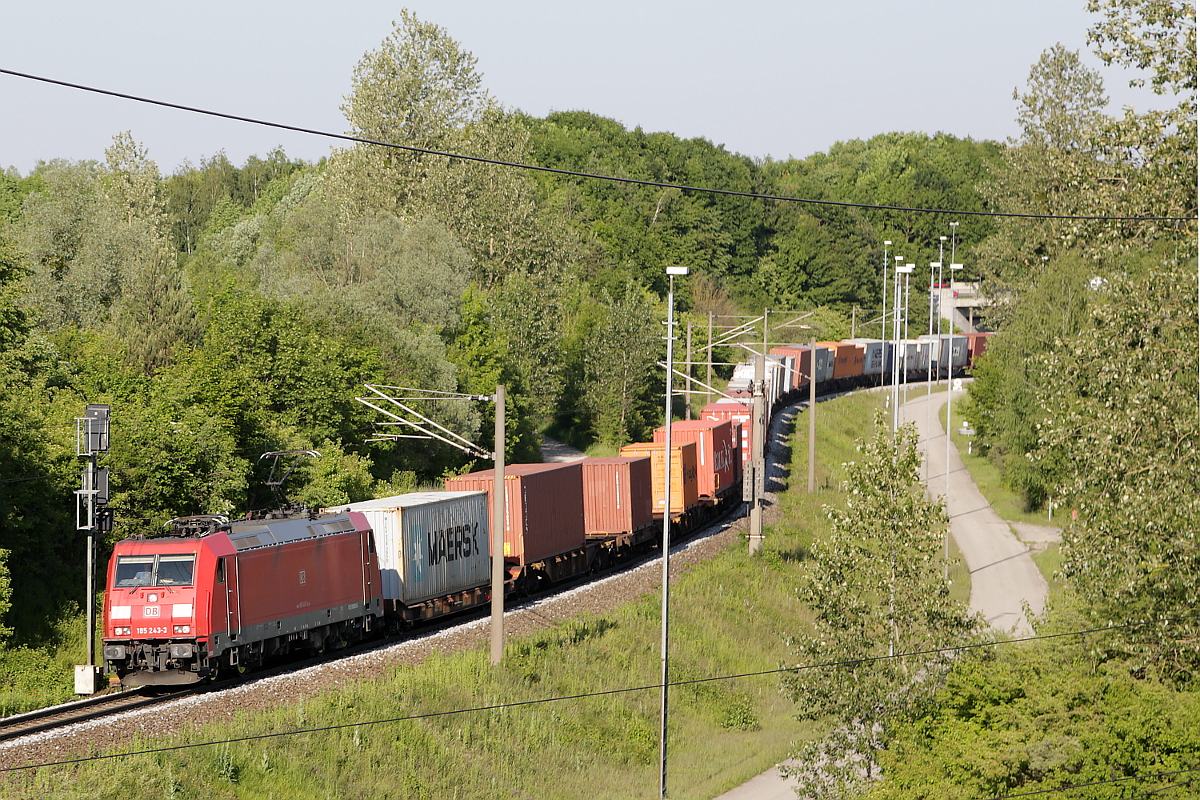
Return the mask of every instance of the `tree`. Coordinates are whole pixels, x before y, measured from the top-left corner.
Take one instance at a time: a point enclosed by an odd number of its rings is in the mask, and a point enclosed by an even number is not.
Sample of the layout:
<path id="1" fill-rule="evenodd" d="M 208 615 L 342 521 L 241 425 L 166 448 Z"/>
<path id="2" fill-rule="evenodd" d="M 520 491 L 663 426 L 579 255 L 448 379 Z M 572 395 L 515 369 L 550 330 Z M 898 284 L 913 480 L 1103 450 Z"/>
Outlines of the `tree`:
<path id="1" fill-rule="evenodd" d="M 901 428 L 893 437 L 879 414 L 872 437 L 858 446 L 862 460 L 847 465 L 847 508 L 826 510 L 831 523 L 828 539 L 815 543 L 806 581 L 799 594 L 815 613 L 814 633 L 798 635 L 790 643 L 802 664 L 837 662 L 819 670 L 799 670 L 784 680 L 784 690 L 800 709 L 799 718 L 816 720 L 832 717 L 840 727 L 825 739 L 805 745 L 796 756 L 798 765 L 784 770 L 799 780 L 798 795 L 819 798 L 844 798 L 876 778 L 876 758 L 897 726 L 924 709 L 948 663 L 948 655 L 893 658 L 889 656 L 962 644 L 972 627 L 963 610 L 950 601 L 941 555 L 946 516 L 940 504 L 926 499 L 920 480 L 921 457 L 916 449 L 917 434 L 912 425 Z"/>
<path id="2" fill-rule="evenodd" d="M 1113 278 L 1100 290 L 1080 331 L 1042 359 L 1040 442 L 1033 461 L 1055 460 L 1061 479 L 1056 492 L 1079 516 L 1064 531 L 1063 572 L 1087 603 L 1089 613 L 1098 624 L 1136 624 L 1113 634 L 1112 655 L 1132 658 L 1179 683 L 1194 682 L 1200 674 L 1200 624 L 1194 612 L 1200 600 L 1200 498 L 1200 412 L 1197 407 L 1194 251 L 1187 259 L 1159 254 L 1153 277 Z"/>
<path id="3" fill-rule="evenodd" d="M 656 323 L 660 319 L 644 291 L 630 279 L 616 298 L 602 294 L 603 308 L 601 318 L 586 339 L 584 347 L 585 381 L 585 402 L 594 420 L 594 429 L 600 442 L 618 447 L 632 441 L 644 440 L 657 396 L 656 363 L 661 347 Z"/>
<path id="4" fill-rule="evenodd" d="M 1054 259 L 1025 281 L 1025 288 L 1005 323 L 1005 335 L 994 339 L 976 369 L 968 412 L 982 447 L 992 461 L 1000 467 L 1005 484 L 1022 495 L 1028 509 L 1041 508 L 1062 478 L 1060 459 L 1030 457 L 1039 448 L 1039 428 L 1047 415 L 1038 402 L 1045 391 L 1044 356 L 1061 351 L 1064 343 L 1079 331 L 1095 298 L 1091 282 L 1096 276 L 1096 264 L 1085 255 L 1072 251 Z"/>
<path id="5" fill-rule="evenodd" d="M 478 161 L 370 145 L 360 145 L 336 152 L 330 163 L 328 186 L 330 194 L 345 211 L 345 224 L 349 226 L 382 212 L 408 219 L 434 218 L 448 228 L 471 256 L 472 276 L 485 288 L 495 287 L 511 272 L 540 273 L 561 267 L 572 247 L 566 228 L 538 208 L 535 184 L 522 170 Z M 351 92 L 343 109 L 355 135 L 371 141 L 505 162 L 528 162 L 528 132 L 519 117 L 505 113 L 483 88 L 475 57 L 466 51 L 441 27 L 422 21 L 406 10 L 378 50 L 368 52 L 355 68 Z"/>
<path id="6" fill-rule="evenodd" d="M 42 188 L 28 196 L 25 213 L 14 229 L 31 265 L 30 298 L 46 330 L 74 327 L 110 331 L 126 354 L 126 361 L 151 374 L 167 363 L 179 343 L 194 340 L 197 329 L 187 289 L 171 249 L 157 168 L 128 133 L 121 133 L 106 151 L 106 164 L 53 162 L 38 167 Z"/>
<path id="7" fill-rule="evenodd" d="M 1125 193 L 1130 179 L 1130 164 L 1107 156 L 1101 142 L 1101 133 L 1110 120 L 1104 112 L 1108 100 L 1099 74 L 1083 65 L 1077 53 L 1056 45 L 1042 54 L 1031 70 L 1026 94 L 1012 93 L 1018 104 L 1017 120 L 1022 130 L 1020 138 L 1011 142 L 982 188 L 991 203 L 1005 212 L 1027 214 L 1112 216 L 1128 207 Z M 1092 262 L 1106 249 L 1121 249 L 1121 230 L 1109 222 L 1007 218 L 1000 221 L 997 232 L 975 252 L 994 304 L 988 315 L 993 324 L 1005 323 L 1017 294 L 1036 280 L 1045 256 L 1056 260 L 1062 253 L 1085 242 L 1093 245 Z"/>

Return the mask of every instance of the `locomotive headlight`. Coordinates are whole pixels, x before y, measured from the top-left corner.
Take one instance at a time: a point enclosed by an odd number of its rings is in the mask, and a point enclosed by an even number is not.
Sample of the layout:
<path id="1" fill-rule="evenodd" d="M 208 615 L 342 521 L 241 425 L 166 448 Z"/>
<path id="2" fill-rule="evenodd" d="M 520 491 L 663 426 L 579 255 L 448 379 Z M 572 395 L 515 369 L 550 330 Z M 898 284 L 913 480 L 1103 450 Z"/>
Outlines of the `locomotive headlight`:
<path id="1" fill-rule="evenodd" d="M 190 625 L 174 625 L 173 630 L 174 634 L 190 634 Z"/>
<path id="2" fill-rule="evenodd" d="M 117 636 L 127 636 L 131 635 L 131 627 L 116 627 L 114 630 L 114 634 Z"/>

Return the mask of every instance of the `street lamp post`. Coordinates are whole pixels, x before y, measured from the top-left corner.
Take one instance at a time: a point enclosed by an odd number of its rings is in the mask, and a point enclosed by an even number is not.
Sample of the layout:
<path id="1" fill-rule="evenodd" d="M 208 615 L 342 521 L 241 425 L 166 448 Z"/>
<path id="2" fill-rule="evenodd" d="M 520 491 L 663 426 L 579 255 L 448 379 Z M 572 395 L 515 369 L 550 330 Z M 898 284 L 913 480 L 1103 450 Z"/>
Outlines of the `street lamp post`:
<path id="1" fill-rule="evenodd" d="M 673 289 L 675 275 L 688 275 L 688 267 L 674 266 L 665 268 L 669 277 L 667 333 L 664 465 L 664 486 L 665 506 L 663 512 L 662 557 L 661 644 L 660 771 L 660 797 L 667 798 L 667 741 L 668 651 L 669 569 L 672 468 L 672 387 L 674 325 L 673 308 Z"/>
<path id="2" fill-rule="evenodd" d="M 953 332 L 948 340 L 947 375 L 947 409 L 945 462 L 946 478 L 946 497 L 948 502 L 950 491 L 950 456 L 952 421 L 952 390 L 953 382 L 951 378 Z M 947 532 L 944 557 L 945 563 L 945 573 L 948 578 L 949 541 Z M 949 265 L 950 271 L 951 288 L 953 283 L 954 272 L 963 269 L 963 265 L 952 263 Z"/>
<path id="3" fill-rule="evenodd" d="M 899 385 L 901 369 L 900 363 L 903 356 L 900 350 L 900 312 L 901 304 L 900 275 L 912 273 L 913 265 L 900 266 L 898 263 L 895 268 L 894 289 L 894 316 L 893 329 L 895 344 L 893 350 L 893 374 L 892 397 L 893 433 L 898 429 L 899 421 Z M 897 256 L 897 261 L 903 260 Z"/>
<path id="4" fill-rule="evenodd" d="M 888 282 L 888 247 L 893 243 L 889 240 L 884 240 L 883 273 L 883 288 L 881 304 L 881 340 L 885 342 L 888 338 L 886 332 L 887 316 Z M 883 380 L 881 371 L 881 381 Z"/>

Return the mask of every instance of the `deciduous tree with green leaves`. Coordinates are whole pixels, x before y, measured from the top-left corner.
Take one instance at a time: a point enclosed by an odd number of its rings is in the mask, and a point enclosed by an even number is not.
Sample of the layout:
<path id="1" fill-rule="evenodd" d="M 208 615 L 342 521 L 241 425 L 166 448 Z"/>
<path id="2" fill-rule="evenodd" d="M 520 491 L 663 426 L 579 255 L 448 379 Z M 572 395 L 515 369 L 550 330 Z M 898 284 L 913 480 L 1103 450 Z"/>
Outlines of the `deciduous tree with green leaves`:
<path id="1" fill-rule="evenodd" d="M 827 538 L 814 544 L 807 579 L 799 593 L 815 614 L 814 630 L 791 640 L 800 665 L 832 663 L 819 669 L 800 669 L 784 680 L 784 690 L 798 706 L 800 720 L 832 720 L 837 727 L 831 735 L 802 747 L 785 771 L 799 781 L 798 794 L 814 798 L 846 798 L 877 778 L 877 753 L 884 748 L 895 727 L 924 709 L 948 663 L 949 654 L 929 655 L 929 651 L 964 643 L 974 627 L 965 610 L 950 600 L 948 583 L 943 576 L 943 538 L 947 521 L 941 504 L 927 499 L 920 478 L 921 457 L 916 448 L 917 434 L 913 426 L 903 426 L 893 437 L 879 414 L 871 437 L 859 445 L 860 460 L 846 465 L 847 508 L 829 508 L 830 530 Z M 899 657 L 908 652 L 923 652 L 923 656 Z"/>
<path id="2" fill-rule="evenodd" d="M 596 437 L 600 442 L 618 447 L 632 441 L 644 441 L 660 383 L 655 377 L 662 339 L 657 335 L 659 316 L 642 288 L 630 280 L 617 297 L 603 296 L 601 317 L 584 342 L 585 402 L 593 418 Z"/>

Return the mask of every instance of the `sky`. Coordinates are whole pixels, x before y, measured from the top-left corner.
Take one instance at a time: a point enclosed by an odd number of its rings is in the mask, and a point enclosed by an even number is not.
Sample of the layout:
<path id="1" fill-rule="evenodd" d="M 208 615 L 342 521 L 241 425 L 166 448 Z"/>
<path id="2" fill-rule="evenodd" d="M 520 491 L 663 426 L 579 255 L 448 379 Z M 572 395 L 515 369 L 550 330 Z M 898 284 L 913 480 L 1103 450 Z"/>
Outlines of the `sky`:
<path id="1" fill-rule="evenodd" d="M 828 150 L 834 143 L 899 130 L 998 140 L 1016 135 L 1014 89 L 1024 88 L 1032 63 L 1055 43 L 1086 52 L 1085 63 L 1101 70 L 1113 106 L 1155 107 L 1156 98 L 1146 90 L 1128 90 L 1129 72 L 1103 66 L 1087 52 L 1086 31 L 1096 18 L 1085 11 L 1085 0 L 1007 0 L 1003 3 L 954 0 L 859 0 L 849 3 L 809 0 L 606 0 L 602 3 L 558 0 L 418 0 L 396 4 L 365 0 L 207 0 L 201 3 L 150 1 L 2 0 L 0 4 L 0 68 L 159 100 L 336 133 L 348 129 L 341 110 L 357 62 L 387 37 L 402 7 L 441 27 L 477 58 L 487 91 L 503 105 L 541 118 L 552 111 L 585 110 L 649 132 L 667 131 L 683 138 L 701 137 L 752 159 L 802 157 Z M 315 162 L 338 144 L 331 139 L 188 114 L 0 74 L 0 166 L 27 175 L 41 159 L 101 160 L 114 135 L 129 130 L 165 175 L 223 151 L 235 165 L 281 145 L 289 156 Z"/>

